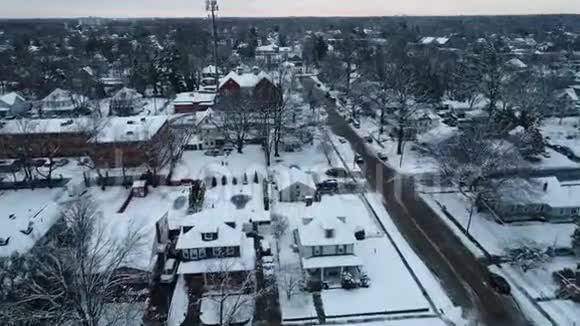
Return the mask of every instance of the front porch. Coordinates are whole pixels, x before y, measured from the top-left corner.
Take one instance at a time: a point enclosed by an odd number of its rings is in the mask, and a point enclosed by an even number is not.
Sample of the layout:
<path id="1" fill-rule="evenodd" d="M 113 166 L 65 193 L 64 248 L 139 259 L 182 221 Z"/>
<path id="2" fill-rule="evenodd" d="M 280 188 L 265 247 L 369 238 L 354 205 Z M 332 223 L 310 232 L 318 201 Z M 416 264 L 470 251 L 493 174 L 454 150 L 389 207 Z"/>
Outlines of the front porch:
<path id="1" fill-rule="evenodd" d="M 329 256 L 305 258 L 302 259 L 302 266 L 306 273 L 307 282 L 321 283 L 322 289 L 337 288 L 341 288 L 342 286 L 343 276 L 345 272 L 351 275 L 357 283 L 361 274 L 362 262 L 356 255 L 343 255 L 341 256 Z"/>

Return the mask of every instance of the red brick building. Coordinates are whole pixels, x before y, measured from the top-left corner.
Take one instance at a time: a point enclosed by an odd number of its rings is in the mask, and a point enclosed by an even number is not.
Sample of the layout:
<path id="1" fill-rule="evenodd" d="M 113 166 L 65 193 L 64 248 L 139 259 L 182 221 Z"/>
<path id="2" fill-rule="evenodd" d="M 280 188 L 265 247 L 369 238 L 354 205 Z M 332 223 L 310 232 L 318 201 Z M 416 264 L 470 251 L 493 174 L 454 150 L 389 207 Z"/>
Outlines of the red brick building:
<path id="1" fill-rule="evenodd" d="M 250 96 L 261 102 L 268 101 L 275 98 L 276 92 L 279 91 L 271 76 L 255 67 L 252 72 L 233 71 L 221 79 L 218 91 L 221 96 L 234 96 L 241 95 Z"/>
<path id="2" fill-rule="evenodd" d="M 189 92 L 187 93 L 179 93 L 173 103 L 175 113 L 190 113 L 204 111 L 214 106 L 216 94 L 214 93 Z"/>

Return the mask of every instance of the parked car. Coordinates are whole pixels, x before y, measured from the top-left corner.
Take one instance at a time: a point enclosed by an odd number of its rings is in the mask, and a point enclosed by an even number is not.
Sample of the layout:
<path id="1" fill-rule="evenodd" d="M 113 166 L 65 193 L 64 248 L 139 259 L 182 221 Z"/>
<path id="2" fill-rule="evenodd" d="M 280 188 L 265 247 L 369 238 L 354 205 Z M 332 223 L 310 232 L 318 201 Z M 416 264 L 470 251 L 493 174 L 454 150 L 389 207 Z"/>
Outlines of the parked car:
<path id="1" fill-rule="evenodd" d="M 160 282 L 163 283 L 171 283 L 175 281 L 177 272 L 178 263 L 176 259 L 171 258 L 166 261 L 164 268 L 160 277 Z"/>
<path id="2" fill-rule="evenodd" d="M 507 281 L 501 276 L 497 274 L 493 273 L 490 272 L 489 277 L 489 282 L 492 288 L 498 292 L 499 293 L 505 295 L 510 295 L 511 293 L 511 287 Z"/>
<path id="3" fill-rule="evenodd" d="M 224 152 L 218 149 L 213 149 L 205 152 L 204 155 L 209 156 L 217 157 L 218 156 L 222 156 Z"/>

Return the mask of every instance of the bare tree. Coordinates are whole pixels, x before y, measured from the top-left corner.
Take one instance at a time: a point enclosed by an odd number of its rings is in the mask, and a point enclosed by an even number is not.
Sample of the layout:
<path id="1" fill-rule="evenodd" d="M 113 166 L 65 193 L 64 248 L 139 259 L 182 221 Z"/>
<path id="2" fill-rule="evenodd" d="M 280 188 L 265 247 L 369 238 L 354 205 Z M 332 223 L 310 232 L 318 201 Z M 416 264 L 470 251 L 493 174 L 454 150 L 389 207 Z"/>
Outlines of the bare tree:
<path id="1" fill-rule="evenodd" d="M 245 314 L 250 314 L 254 307 L 255 299 L 263 293 L 255 291 L 255 271 L 250 271 L 238 272 L 234 271 L 234 262 L 225 258 L 219 260 L 207 273 L 207 289 L 211 294 L 204 298 L 211 301 L 217 308 L 216 310 L 218 325 L 230 325 Z"/>
<path id="2" fill-rule="evenodd" d="M 78 163 L 82 166 L 86 167 L 97 174 L 98 181 L 101 185 L 102 189 L 105 190 L 104 176 L 105 177 L 103 168 L 100 162 L 100 154 L 97 148 L 94 144 L 98 142 L 100 133 L 104 125 L 104 121 L 102 116 L 100 112 L 95 112 L 87 117 L 83 124 L 80 128 L 84 133 L 88 141 L 86 154 L 90 157 L 80 157 Z"/>
<path id="3" fill-rule="evenodd" d="M 302 288 L 304 283 L 303 278 L 303 274 L 299 266 L 291 265 L 282 266 L 278 274 L 277 279 L 278 283 L 284 291 L 288 300 L 290 300 L 294 294 L 299 293 Z"/>
<path id="4" fill-rule="evenodd" d="M 63 209 L 61 223 L 39 244 L 29 254 L 19 257 L 16 263 L 5 264 L 0 268 L 3 286 L 1 291 L 0 312 L 3 322 L 9 325 L 50 324 L 58 325 L 69 324 L 88 326 L 96 326 L 104 315 L 108 304 L 115 301 L 122 292 L 122 286 L 134 280 L 135 274 L 123 272 L 123 267 L 130 263 L 141 244 L 141 231 L 130 228 L 122 237 L 111 236 L 102 223 L 94 202 L 88 197 L 82 197 L 69 202 Z"/>
<path id="5" fill-rule="evenodd" d="M 252 128 L 255 124 L 256 120 L 256 104 L 253 98 L 243 95 L 233 95 L 222 97 L 220 105 L 222 109 L 221 115 L 213 119 L 217 127 L 224 131 L 226 138 L 232 140 L 238 152 L 239 153 L 243 153 L 245 142 L 250 135 Z"/>
<path id="6" fill-rule="evenodd" d="M 499 52 L 497 46 L 490 40 L 486 40 L 483 46 L 483 51 L 474 61 L 475 68 L 478 72 L 481 92 L 489 101 L 488 106 L 490 118 L 494 116 L 498 103 L 501 99 L 505 80 L 506 73 L 504 69 L 504 65 L 502 61 L 502 57 Z"/>
<path id="7" fill-rule="evenodd" d="M 279 259 L 280 249 L 280 243 L 281 239 L 286 233 L 289 227 L 289 223 L 288 218 L 282 215 L 274 215 L 273 218 L 272 229 L 272 233 L 277 242 L 276 248 L 277 252 L 277 256 Z"/>
<path id="8" fill-rule="evenodd" d="M 466 195 L 472 202 L 469 218 L 468 229 L 476 206 L 488 201 L 493 201 L 497 196 L 500 189 L 506 185 L 507 181 L 520 178 L 513 173 L 521 167 L 523 161 L 518 151 L 514 150 L 513 145 L 506 140 L 489 138 L 485 126 L 455 136 L 443 143 L 437 144 L 432 153 L 438 160 L 443 181 L 452 183 L 458 187 L 459 191 Z"/>

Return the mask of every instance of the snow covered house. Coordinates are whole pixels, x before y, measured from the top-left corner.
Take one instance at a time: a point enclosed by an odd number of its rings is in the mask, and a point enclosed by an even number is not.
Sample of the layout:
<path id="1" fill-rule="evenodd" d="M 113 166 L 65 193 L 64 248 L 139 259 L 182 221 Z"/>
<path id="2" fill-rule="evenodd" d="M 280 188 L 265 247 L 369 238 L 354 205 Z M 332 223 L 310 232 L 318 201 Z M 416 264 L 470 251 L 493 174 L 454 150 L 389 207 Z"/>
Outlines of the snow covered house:
<path id="1" fill-rule="evenodd" d="M 119 116 L 130 116 L 135 114 L 142 110 L 144 105 L 143 99 L 143 95 L 134 89 L 125 87 L 120 90 L 111 98 L 110 105 L 110 110 L 111 114 Z"/>
<path id="2" fill-rule="evenodd" d="M 188 282 L 196 284 L 211 284 L 212 274 L 229 273 L 232 279 L 243 281 L 249 272 L 253 271 L 255 267 L 255 252 L 253 246 L 253 239 L 247 237 L 244 229 L 244 224 L 234 217 L 231 210 L 218 208 L 205 210 L 192 216 L 193 220 L 186 226 L 182 226 L 176 246 L 181 261 L 177 274 L 183 274 Z"/>
<path id="3" fill-rule="evenodd" d="M 163 162 L 168 160 L 163 158 L 168 155 L 165 141 L 169 130 L 168 118 L 165 116 L 149 116 L 147 117 L 111 117 L 105 120 L 96 135 L 88 141 L 92 146 L 91 157 L 96 164 L 105 167 L 132 167 L 139 166 L 153 159 L 154 155 L 159 155 L 159 157 L 155 157 L 154 162 Z"/>
<path id="4" fill-rule="evenodd" d="M 86 109 L 89 99 L 82 95 L 74 93 L 70 91 L 57 88 L 43 99 L 39 102 L 39 112 L 42 117 L 53 117 L 76 116 L 82 113 L 82 108 Z"/>
<path id="5" fill-rule="evenodd" d="M 406 138 L 413 139 L 415 138 L 417 134 L 421 134 L 429 131 L 439 126 L 441 119 L 439 116 L 429 109 L 419 109 L 415 111 L 406 119 L 404 128 L 405 132 Z"/>
<path id="6" fill-rule="evenodd" d="M 17 115 L 22 113 L 26 111 L 29 107 L 25 99 L 16 92 L 12 92 L 7 94 L 0 96 L 0 117 L 6 117 L 12 115 Z"/>
<path id="7" fill-rule="evenodd" d="M 189 92 L 185 93 L 178 93 L 173 103 L 175 113 L 187 113 L 203 111 L 213 107 L 215 103 L 216 93 L 198 92 Z"/>
<path id="8" fill-rule="evenodd" d="M 359 275 L 363 262 L 355 253 L 355 230 L 350 224 L 346 216 L 338 216 L 329 209 L 324 210 L 318 209 L 327 206 L 317 204 L 319 208 L 306 209 L 301 223 L 293 232 L 299 248 L 302 268 L 311 282 L 321 282 L 328 285 L 339 284 L 345 271 L 356 277 Z"/>
<path id="9" fill-rule="evenodd" d="M 220 80 L 220 83 L 218 91 L 221 96 L 228 96 L 241 95 L 250 96 L 259 101 L 271 101 L 275 96 L 278 89 L 270 75 L 261 70 L 257 67 L 253 67 L 251 72 L 245 72 L 240 69 L 231 72 Z"/>
<path id="10" fill-rule="evenodd" d="M 580 90 L 573 87 L 569 87 L 562 90 L 556 95 L 557 99 L 557 104 L 555 107 L 548 109 L 549 111 L 544 113 L 545 115 L 555 117 L 575 116 L 580 115 Z"/>
<path id="11" fill-rule="evenodd" d="M 562 185 L 556 177 L 547 177 L 545 178 L 535 178 L 528 181 L 513 180 L 513 182 L 507 182 L 498 190 L 498 195 L 486 200 L 486 203 L 500 219 L 506 222 L 512 222 L 538 219 L 553 222 L 568 222 L 580 219 L 580 186 L 574 185 Z"/>
<path id="12" fill-rule="evenodd" d="M 87 143 L 88 135 L 86 127 L 87 121 L 81 117 L 76 119 L 19 119 L 0 122 L 0 158 L 21 158 L 21 148 L 27 148 L 30 156 L 35 157 L 59 156 L 63 157 L 70 156 L 81 156 L 85 154 L 87 150 Z"/>
<path id="13" fill-rule="evenodd" d="M 304 172 L 294 167 L 284 169 L 278 169 L 275 174 L 274 179 L 276 183 L 279 199 L 282 202 L 295 202 L 304 201 L 306 196 L 314 196 L 316 190 L 316 186 L 311 175 Z"/>

